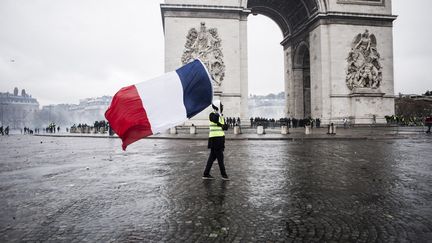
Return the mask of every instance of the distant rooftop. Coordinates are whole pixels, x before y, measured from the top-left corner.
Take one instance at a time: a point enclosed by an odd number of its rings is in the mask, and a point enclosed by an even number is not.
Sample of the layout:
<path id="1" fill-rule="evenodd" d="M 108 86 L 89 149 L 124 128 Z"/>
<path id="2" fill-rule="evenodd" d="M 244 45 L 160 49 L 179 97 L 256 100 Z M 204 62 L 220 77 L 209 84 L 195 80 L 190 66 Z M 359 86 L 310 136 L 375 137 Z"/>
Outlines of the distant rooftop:
<path id="1" fill-rule="evenodd" d="M 15 86 L 13 93 L 5 92 L 7 93 L 0 92 L 0 103 L 3 104 L 18 104 L 35 105 L 39 106 L 37 99 L 33 98 L 32 97 L 32 96 L 26 93 L 25 89 L 22 89 L 21 94 L 22 95 L 19 95 L 17 86 L 16 88 Z"/>

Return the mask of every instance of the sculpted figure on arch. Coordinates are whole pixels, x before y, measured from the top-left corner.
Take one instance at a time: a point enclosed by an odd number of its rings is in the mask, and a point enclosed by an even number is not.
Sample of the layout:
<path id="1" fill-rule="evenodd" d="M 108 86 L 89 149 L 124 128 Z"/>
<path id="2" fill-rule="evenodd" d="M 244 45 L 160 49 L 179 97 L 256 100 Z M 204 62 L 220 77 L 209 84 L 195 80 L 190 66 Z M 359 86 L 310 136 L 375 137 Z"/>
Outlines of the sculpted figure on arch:
<path id="1" fill-rule="evenodd" d="M 352 43 L 352 47 L 348 55 L 347 61 L 348 63 L 346 81 L 346 83 L 349 89 L 352 90 L 356 88 L 370 88 L 375 89 L 379 88 L 382 80 L 382 67 L 380 63 L 380 55 L 377 49 L 377 42 L 376 38 L 374 34 L 370 34 L 367 29 L 363 34 L 358 34 L 354 39 Z"/>
<path id="2" fill-rule="evenodd" d="M 225 65 L 223 59 L 223 55 L 221 45 L 221 39 L 216 28 L 207 29 L 203 21 L 198 32 L 194 27 L 190 29 L 186 37 L 185 48 L 181 60 L 183 64 L 185 64 L 197 58 L 199 58 L 206 66 L 209 72 L 213 79 L 215 87 L 221 85 L 225 75 Z"/>

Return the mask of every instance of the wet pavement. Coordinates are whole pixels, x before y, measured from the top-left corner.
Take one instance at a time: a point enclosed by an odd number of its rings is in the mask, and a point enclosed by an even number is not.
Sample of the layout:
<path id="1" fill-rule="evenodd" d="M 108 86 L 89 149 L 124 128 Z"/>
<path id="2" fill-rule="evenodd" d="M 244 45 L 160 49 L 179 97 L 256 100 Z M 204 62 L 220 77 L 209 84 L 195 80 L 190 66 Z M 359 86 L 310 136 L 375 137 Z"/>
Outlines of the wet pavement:
<path id="1" fill-rule="evenodd" d="M 15 136 L 0 137 L 0 242 L 29 241 L 73 242 L 91 241 L 96 242 L 282 242 L 432 242 L 432 136 L 422 135 L 404 139 L 326 140 L 272 141 L 228 140 L 225 154 L 227 171 L 232 180 L 225 182 L 220 179 L 218 165 L 214 165 L 212 173 L 217 179 L 204 182 L 201 177 L 208 154 L 205 140 L 182 140 L 152 139 L 142 140 L 130 146 L 126 152 L 121 151 L 120 140 L 66 137 Z"/>

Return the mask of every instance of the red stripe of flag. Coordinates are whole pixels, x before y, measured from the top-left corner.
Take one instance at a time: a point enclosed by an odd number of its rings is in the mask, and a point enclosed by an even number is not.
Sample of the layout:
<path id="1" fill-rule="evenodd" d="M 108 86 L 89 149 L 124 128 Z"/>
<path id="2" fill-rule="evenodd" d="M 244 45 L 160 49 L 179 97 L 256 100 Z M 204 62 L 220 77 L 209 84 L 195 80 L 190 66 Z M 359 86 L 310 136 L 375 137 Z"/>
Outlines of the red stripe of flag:
<path id="1" fill-rule="evenodd" d="M 105 115 L 111 127 L 122 140 L 122 147 L 124 151 L 128 145 L 142 138 L 152 135 L 151 125 L 149 121 L 144 107 L 143 106 L 142 101 L 135 86 L 131 85 L 123 88 L 116 93 L 113 98 L 110 106 L 105 113 Z"/>

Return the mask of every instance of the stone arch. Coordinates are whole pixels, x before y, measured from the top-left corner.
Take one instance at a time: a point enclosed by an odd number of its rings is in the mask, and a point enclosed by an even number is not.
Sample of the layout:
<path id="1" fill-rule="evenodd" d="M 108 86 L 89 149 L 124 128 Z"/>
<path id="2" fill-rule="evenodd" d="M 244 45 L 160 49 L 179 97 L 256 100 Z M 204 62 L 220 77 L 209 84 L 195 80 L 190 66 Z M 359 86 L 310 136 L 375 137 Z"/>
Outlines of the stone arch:
<path id="1" fill-rule="evenodd" d="M 285 61 L 285 83 L 286 105 L 286 114 L 291 117 L 302 118 L 312 116 L 311 99 L 311 90 L 310 59 L 308 35 L 308 28 L 311 22 L 321 13 L 325 12 L 327 8 L 326 0 L 247 0 L 247 8 L 250 9 L 252 14 L 261 14 L 270 18 L 279 26 L 283 34 L 283 39 L 281 44 L 284 48 L 285 56 L 289 59 Z"/>
<path id="2" fill-rule="evenodd" d="M 285 39 L 294 34 L 298 30 L 313 17 L 319 13 L 325 11 L 325 0 L 265 0 L 267 1 L 259 0 L 247 0 L 247 7 L 251 10 L 252 14 L 261 14 L 266 16 L 270 18 L 276 22 L 279 26 L 283 33 Z"/>
<path id="3" fill-rule="evenodd" d="M 305 41 L 301 41 L 300 43 L 296 45 L 295 50 L 293 63 L 293 67 L 296 68 L 302 68 L 304 63 L 304 58 L 306 53 L 309 53 L 309 44 Z"/>
<path id="4" fill-rule="evenodd" d="M 394 114 L 393 85 L 393 57 L 391 28 L 396 16 L 392 15 L 391 0 L 369 1 L 358 0 L 354 1 L 331 0 L 243 0 L 239 1 L 225 0 L 166 0 L 161 6 L 166 41 L 165 46 L 165 71 L 174 71 L 180 64 L 180 57 L 184 51 L 184 37 L 191 28 L 195 28 L 204 20 L 213 28 L 217 28 L 223 42 L 227 69 L 224 84 L 214 94 L 225 101 L 227 112 L 243 119 L 247 117 L 248 78 L 247 71 L 247 19 L 250 14 L 261 14 L 273 20 L 279 27 L 283 35 L 282 43 L 284 55 L 284 74 L 287 116 L 299 118 L 310 115 L 308 110 L 310 106 L 312 118 L 320 118 L 324 124 L 337 121 L 344 117 L 353 117 L 356 123 L 371 123 L 371 114 L 375 114 L 380 121 L 385 121 L 383 116 Z M 346 54 L 339 52 L 349 50 L 353 38 L 365 29 L 372 29 L 376 33 L 380 33 L 379 43 L 389 57 L 382 64 L 387 72 L 383 73 L 386 82 L 377 90 L 357 92 L 350 92 L 345 86 L 346 68 Z M 311 102 L 305 105 L 305 98 L 309 93 L 310 89 Z M 207 117 L 203 115 L 197 119 L 202 119 L 203 124 L 207 124 Z"/>
<path id="5" fill-rule="evenodd" d="M 319 5 L 319 12 L 323 13 L 326 12 L 327 12 L 328 5 L 327 2 L 329 0 L 317 0 L 317 2 Z"/>
<path id="6" fill-rule="evenodd" d="M 278 26 L 281 30 L 283 37 L 284 37 L 288 35 L 293 31 L 290 28 L 290 26 L 282 14 L 274 9 L 267 6 L 260 6 L 258 5 L 254 7 L 254 10 L 253 14 L 255 15 L 260 14 L 265 16 L 273 20 Z"/>

